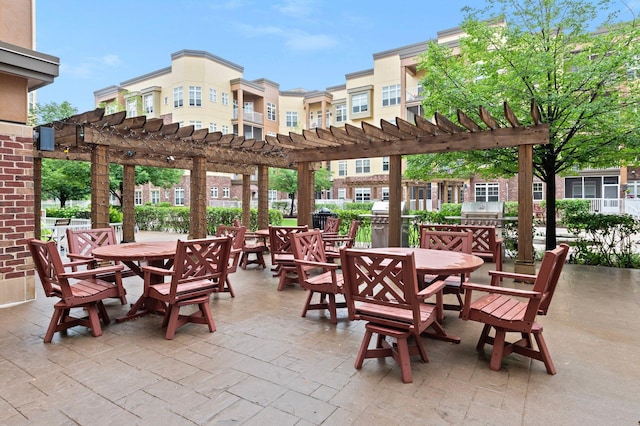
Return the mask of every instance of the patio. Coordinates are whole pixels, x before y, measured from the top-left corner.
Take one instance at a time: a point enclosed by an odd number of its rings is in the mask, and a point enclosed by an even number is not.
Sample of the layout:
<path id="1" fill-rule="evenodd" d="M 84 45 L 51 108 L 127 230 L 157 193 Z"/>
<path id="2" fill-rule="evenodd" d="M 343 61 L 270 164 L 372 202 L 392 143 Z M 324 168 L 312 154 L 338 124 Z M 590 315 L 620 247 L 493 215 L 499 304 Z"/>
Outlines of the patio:
<path id="1" fill-rule="evenodd" d="M 210 334 L 204 326 L 189 324 L 178 331 L 173 341 L 165 340 L 160 317 L 153 315 L 106 327 L 102 336 L 94 339 L 82 326 L 70 331 L 68 336 L 55 335 L 52 345 L 41 342 L 52 312 L 53 300 L 45 298 L 38 284 L 38 300 L 0 310 L 0 424 L 197 424 L 228 423 L 266 425 L 341 424 L 637 424 L 640 419 L 639 397 L 640 389 L 640 271 L 566 265 L 548 316 L 540 318 L 558 373 L 554 377 L 546 374 L 543 363 L 514 355 L 508 357 L 499 373 L 488 369 L 488 355 L 480 358 L 474 348 L 482 325 L 459 320 L 456 313 L 447 311 L 444 325 L 448 332 L 462 337 L 461 345 L 425 339 L 429 363 L 412 362 L 414 384 L 402 384 L 399 367 L 392 361 L 367 360 L 360 372 L 352 367 L 364 330 L 364 322 L 349 322 L 345 309 L 338 313 L 338 326 L 331 325 L 327 314 L 315 310 L 300 318 L 305 293 L 297 286 L 276 292 L 277 280 L 270 271 L 250 267 L 230 276 L 237 296 L 233 299 L 227 294 L 214 295 L 211 301 L 217 332 Z M 124 280 L 130 302 L 139 296 L 142 284 L 138 276 Z M 112 319 L 125 313 L 127 309 L 115 300 L 105 303 Z M 185 237 L 158 233 L 137 233 L 136 240 Z M 472 275 L 474 282 L 486 282 L 487 264 Z M 514 270 L 512 260 L 504 268 Z"/>

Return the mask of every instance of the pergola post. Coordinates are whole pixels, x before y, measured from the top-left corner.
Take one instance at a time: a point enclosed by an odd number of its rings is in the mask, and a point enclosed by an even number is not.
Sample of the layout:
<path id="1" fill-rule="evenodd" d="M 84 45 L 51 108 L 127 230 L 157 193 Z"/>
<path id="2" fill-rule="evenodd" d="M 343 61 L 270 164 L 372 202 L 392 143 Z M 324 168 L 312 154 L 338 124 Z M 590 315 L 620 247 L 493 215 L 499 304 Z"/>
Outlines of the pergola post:
<path id="1" fill-rule="evenodd" d="M 298 165 L 298 197 L 297 220 L 298 226 L 306 225 L 310 228 L 313 228 L 312 218 L 311 214 L 314 202 L 313 185 L 314 187 L 313 169 L 311 163 L 301 162 Z"/>
<path id="2" fill-rule="evenodd" d="M 268 193 L 269 189 L 268 166 L 264 165 L 259 165 L 258 168 L 258 229 L 267 229 L 269 224 L 269 208 Z"/>
<path id="3" fill-rule="evenodd" d="M 535 261 L 533 253 L 533 191 L 532 187 L 533 181 L 533 145 L 520 145 L 518 152 L 518 165 L 519 169 L 518 178 L 518 258 L 514 265 L 514 273 L 535 274 Z"/>
<path id="4" fill-rule="evenodd" d="M 135 165 L 127 164 L 123 166 L 122 195 L 121 193 L 122 201 L 123 220 L 122 235 L 122 242 L 131 242 L 135 241 Z"/>
<path id="5" fill-rule="evenodd" d="M 250 224 L 251 214 L 251 175 L 243 174 L 242 202 L 242 211 L 241 224 L 249 228 Z"/>
<path id="6" fill-rule="evenodd" d="M 193 164 L 190 179 L 190 228 L 189 237 L 194 239 L 205 238 L 207 234 L 206 201 L 207 190 L 206 183 L 206 157 L 202 157 L 198 156 L 193 158 Z"/>
<path id="7" fill-rule="evenodd" d="M 401 247 L 401 226 L 402 220 L 401 197 L 402 191 L 401 182 L 402 178 L 401 155 L 392 155 L 389 159 L 389 212 L 388 243 L 390 247 Z"/>
<path id="8" fill-rule="evenodd" d="M 108 146 L 99 144 L 95 144 L 91 152 L 91 223 L 93 228 L 103 228 L 108 227 L 110 223 L 109 212 L 109 169 Z"/>

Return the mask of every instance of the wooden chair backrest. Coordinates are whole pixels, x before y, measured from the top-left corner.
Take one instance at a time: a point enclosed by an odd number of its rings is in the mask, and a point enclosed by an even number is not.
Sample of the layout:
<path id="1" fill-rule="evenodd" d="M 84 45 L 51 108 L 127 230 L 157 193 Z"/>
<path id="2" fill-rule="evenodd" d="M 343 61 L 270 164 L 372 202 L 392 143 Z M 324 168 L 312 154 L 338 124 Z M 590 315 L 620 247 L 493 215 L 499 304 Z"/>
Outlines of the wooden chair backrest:
<path id="1" fill-rule="evenodd" d="M 439 224 L 420 224 L 420 235 L 421 237 L 424 230 L 456 232 L 472 232 L 472 252 L 478 254 L 493 254 L 497 244 L 496 235 L 496 230 L 495 226 L 491 225 L 484 226 L 480 225 Z"/>
<path id="2" fill-rule="evenodd" d="M 177 298 L 186 295 L 177 291 L 180 284 L 193 284 L 186 287 L 189 295 L 196 296 L 219 288 L 219 283 L 225 281 L 232 242 L 232 236 L 188 240 L 177 240 L 176 254 L 174 262 L 174 273 L 172 277 L 170 291 L 170 303 L 175 302 Z"/>
<path id="3" fill-rule="evenodd" d="M 471 231 L 464 232 L 448 231 L 437 231 L 424 229 L 420 237 L 420 247 L 427 249 L 442 250 L 466 253 L 471 255 L 472 249 L 472 243 L 473 235 Z"/>
<path id="4" fill-rule="evenodd" d="M 291 227 L 281 226 L 269 226 L 270 244 L 270 250 L 272 258 L 272 262 L 276 262 L 274 256 L 281 254 L 293 254 L 290 236 L 291 234 L 308 231 L 308 226 L 304 225 L 302 226 L 295 226 Z"/>
<path id="5" fill-rule="evenodd" d="M 416 325 L 420 323 L 420 304 L 416 296 L 418 291 L 418 285 L 413 252 L 402 254 L 387 252 L 378 252 L 374 253 L 363 250 L 351 249 L 341 250 L 341 259 L 344 282 L 344 290 L 350 320 L 360 319 L 391 327 L 413 330 Z"/>
<path id="6" fill-rule="evenodd" d="M 345 245 L 346 248 L 350 248 L 353 247 L 357 233 L 360 222 L 357 220 L 352 220 L 349 230 L 347 234 L 347 235 L 349 239 Z"/>
<path id="7" fill-rule="evenodd" d="M 232 250 L 241 250 L 244 244 L 244 238 L 246 231 L 246 227 L 242 226 L 233 226 L 219 225 L 216 231 L 216 237 L 231 236 L 232 238 Z"/>
<path id="8" fill-rule="evenodd" d="M 72 295 L 68 280 L 59 274 L 65 273 L 63 264 L 55 242 L 53 241 L 44 241 L 33 239 L 29 239 L 28 245 L 36 270 L 38 274 L 46 296 L 51 297 L 58 296 L 56 297 L 71 298 Z"/>
<path id="9" fill-rule="evenodd" d="M 541 265 L 534 287 L 534 291 L 542 291 L 542 299 L 538 308 L 538 315 L 546 315 L 557 285 L 559 278 L 567 257 L 569 249 L 568 245 L 563 243 L 554 249 L 546 252 Z M 545 283 L 544 290 L 538 290 L 538 279 L 541 274 L 548 274 L 548 279 L 544 279 Z"/>
<path id="10" fill-rule="evenodd" d="M 324 231 L 326 233 L 328 233 L 337 234 L 339 231 L 341 220 L 340 218 L 328 217 L 327 217 L 325 222 Z"/>
<path id="11" fill-rule="evenodd" d="M 310 231 L 295 233 L 291 234 L 292 249 L 295 259 L 317 262 L 326 263 L 327 261 L 324 248 L 324 243 L 320 230 L 310 230 Z M 301 273 L 304 280 L 307 276 L 307 271 L 314 268 L 313 266 L 305 265 L 298 265 L 299 270 Z"/>
<path id="12" fill-rule="evenodd" d="M 99 228 L 83 230 L 66 229 L 68 249 L 69 253 L 87 256 L 91 256 L 94 248 L 109 245 L 113 245 L 117 244 L 114 228 L 109 227 L 107 228 Z"/>

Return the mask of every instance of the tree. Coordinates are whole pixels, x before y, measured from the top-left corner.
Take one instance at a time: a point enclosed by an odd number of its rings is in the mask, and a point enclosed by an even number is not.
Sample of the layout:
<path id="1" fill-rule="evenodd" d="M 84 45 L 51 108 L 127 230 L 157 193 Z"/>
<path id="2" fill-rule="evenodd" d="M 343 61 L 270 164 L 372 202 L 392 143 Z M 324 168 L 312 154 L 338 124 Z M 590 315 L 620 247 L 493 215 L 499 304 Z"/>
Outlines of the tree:
<path id="1" fill-rule="evenodd" d="M 31 114 L 30 120 L 32 124 L 47 124 L 59 120 L 65 119 L 78 113 L 77 108 L 73 107 L 69 102 L 63 101 L 60 105 L 55 102 L 52 102 L 42 105 L 38 103 L 35 107 Z"/>
<path id="2" fill-rule="evenodd" d="M 519 118 L 531 121 L 529 113 L 531 100 L 535 100 L 540 109 L 542 121 L 550 125 L 549 144 L 534 147 L 534 174 L 546 183 L 547 218 L 546 245 L 548 250 L 556 246 L 555 195 L 556 175 L 566 175 L 577 169 L 621 166 L 638 159 L 639 135 L 638 116 L 640 64 L 640 30 L 636 21 L 614 24 L 618 12 L 607 15 L 596 32 L 589 30 L 598 17 L 598 9 L 609 10 L 611 0 L 602 0 L 596 4 L 579 0 L 487 0 L 487 8 L 481 9 L 464 8 L 465 18 L 461 27 L 468 36 L 461 38 L 457 52 L 431 41 L 418 66 L 424 71 L 425 105 L 426 117 L 437 111 L 446 113 L 456 107 L 471 116 L 477 116 L 479 106 L 485 106 L 496 119 L 503 116 L 503 102 L 507 101 Z M 408 160 L 407 178 L 435 177 L 461 168 L 463 175 L 478 173 L 487 176 L 512 176 L 517 173 L 517 149 L 493 149 L 456 154 L 438 155 L 438 167 L 434 167 L 433 156 L 418 156 Z M 486 18 L 502 16 L 504 21 Z"/>
<path id="3" fill-rule="evenodd" d="M 135 166 L 135 185 L 142 185 L 150 182 L 155 186 L 167 189 L 180 182 L 185 170 L 166 168 L 160 168 L 145 166 Z M 121 165 L 111 164 L 109 170 L 110 180 L 109 178 L 110 192 L 122 203 L 121 195 L 122 193 L 123 168 Z"/>
<path id="4" fill-rule="evenodd" d="M 269 171 L 269 189 L 271 189 L 286 193 L 291 200 L 290 216 L 293 216 L 293 207 L 298 185 L 297 172 L 289 169 L 277 169 L 271 168 Z M 320 169 L 315 171 L 314 176 L 314 189 L 316 192 L 328 189 L 332 186 L 331 177 L 331 171 L 321 167 Z"/>
<path id="5" fill-rule="evenodd" d="M 48 159 L 43 159 L 42 164 L 42 193 L 45 198 L 54 198 L 59 200 L 61 209 L 65 207 L 67 201 L 72 200 L 81 200 L 86 199 L 90 196 L 91 190 L 91 172 L 89 163 L 80 161 L 72 161 Z"/>

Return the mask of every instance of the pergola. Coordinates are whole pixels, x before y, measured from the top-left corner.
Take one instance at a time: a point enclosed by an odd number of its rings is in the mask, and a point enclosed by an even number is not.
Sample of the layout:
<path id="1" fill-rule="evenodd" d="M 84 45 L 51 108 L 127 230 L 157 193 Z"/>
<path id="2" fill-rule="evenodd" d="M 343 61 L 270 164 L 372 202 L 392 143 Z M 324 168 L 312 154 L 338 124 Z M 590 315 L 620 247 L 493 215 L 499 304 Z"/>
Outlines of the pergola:
<path id="1" fill-rule="evenodd" d="M 125 111 L 104 116 L 104 109 L 100 108 L 42 126 L 55 128 L 53 151 L 34 149 L 34 168 L 35 206 L 40 205 L 42 199 L 41 184 L 41 158 L 91 161 L 91 221 L 93 227 L 104 227 L 109 225 L 109 163 L 123 164 L 123 241 L 134 241 L 134 194 L 136 165 L 185 169 L 191 172 L 190 194 L 190 238 L 206 237 L 206 171 L 234 173 L 243 175 L 242 222 L 247 225 L 250 220 L 251 176 L 258 167 L 258 226 L 265 229 L 268 225 L 268 167 L 296 169 L 298 173 L 298 224 L 311 226 L 314 207 L 314 169 L 323 161 L 389 156 L 389 246 L 400 246 L 402 176 L 401 155 L 513 147 L 518 147 L 519 178 L 518 260 L 515 267 L 521 272 L 530 272 L 534 264 L 532 222 L 533 145 L 549 143 L 549 126 L 541 122 L 537 104 L 531 103 L 532 126 L 522 126 L 508 105 L 504 104 L 504 126 L 483 107 L 478 108 L 483 127 L 461 112 L 457 112 L 459 125 L 436 112 L 434 123 L 416 115 L 414 124 L 399 118 L 393 123 L 381 119 L 380 127 L 364 122 L 358 127 L 348 124 L 341 128 L 332 126 L 328 129 L 317 128 L 287 135 L 267 136 L 265 140 L 257 140 L 203 129 L 195 130 L 193 126 L 180 127 L 178 123 L 166 123 L 160 118 L 148 119 L 144 116 L 127 118 Z M 36 235 L 40 235 L 40 209 L 36 208 Z"/>

